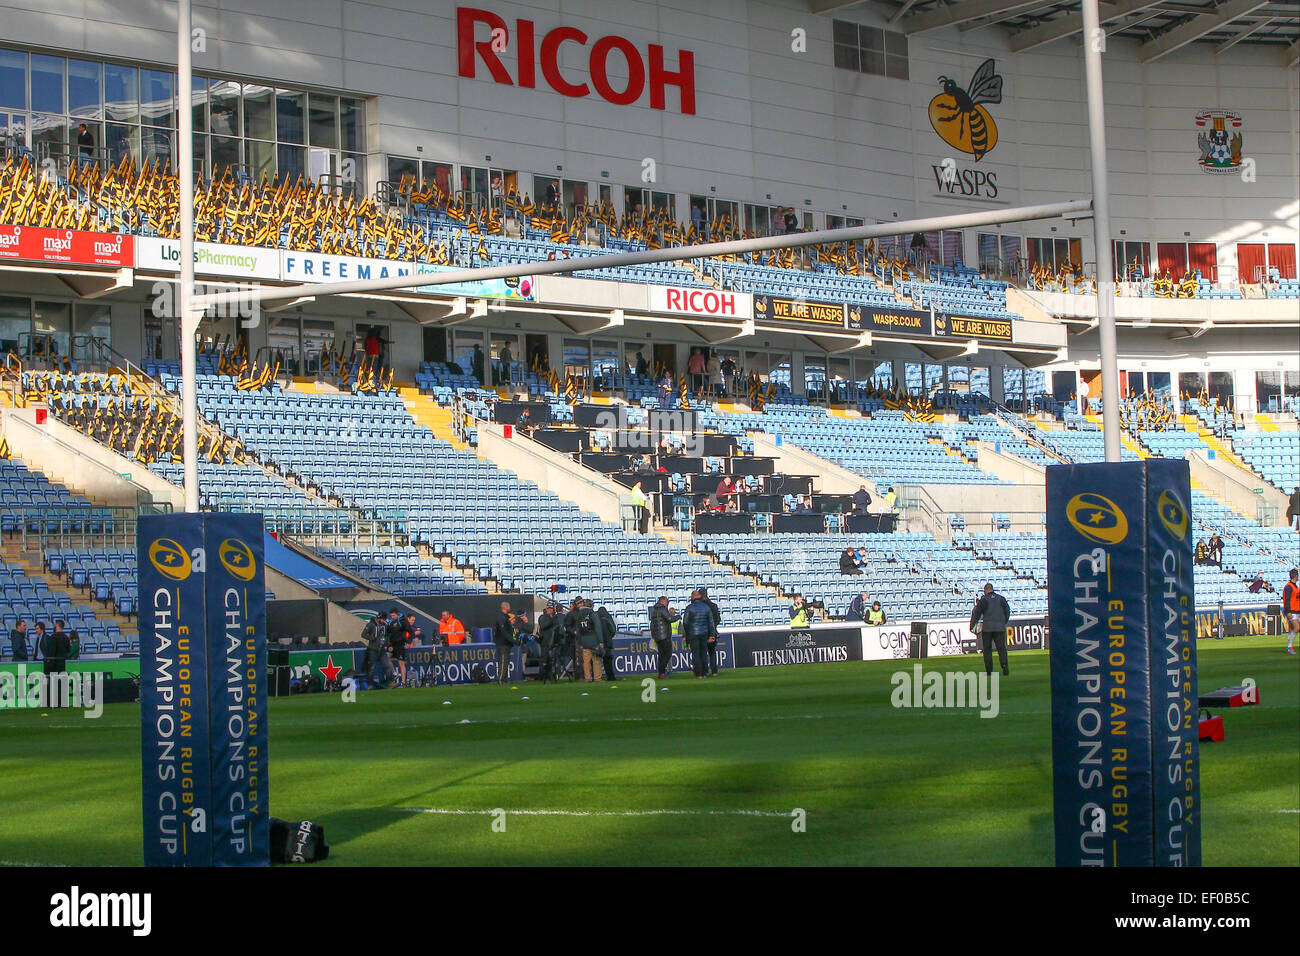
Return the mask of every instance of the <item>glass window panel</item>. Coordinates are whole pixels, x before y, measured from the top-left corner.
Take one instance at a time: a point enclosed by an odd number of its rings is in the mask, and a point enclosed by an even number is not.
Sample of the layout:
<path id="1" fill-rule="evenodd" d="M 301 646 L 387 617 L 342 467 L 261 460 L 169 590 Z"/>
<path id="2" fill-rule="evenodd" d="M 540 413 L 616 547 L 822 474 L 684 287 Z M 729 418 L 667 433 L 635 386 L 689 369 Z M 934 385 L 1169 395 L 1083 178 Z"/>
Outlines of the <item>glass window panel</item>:
<path id="1" fill-rule="evenodd" d="M 346 98 L 341 98 L 340 103 L 340 117 L 342 133 L 342 149 L 360 152 L 364 150 L 365 128 L 364 101 Z"/>
<path id="2" fill-rule="evenodd" d="M 241 92 L 239 84 L 220 80 L 212 80 L 209 87 L 209 131 L 216 136 L 238 136 L 242 130 L 241 113 Z"/>
<path id="3" fill-rule="evenodd" d="M 334 149 L 339 148 L 338 123 L 338 96 L 312 93 L 309 98 L 309 111 L 310 145 Z"/>
<path id="4" fill-rule="evenodd" d="M 909 80 L 909 75 L 908 60 L 904 57 L 892 56 L 887 54 L 885 60 L 885 66 L 884 75 L 890 78 L 902 80 Z"/>
<path id="5" fill-rule="evenodd" d="M 209 146 L 211 153 L 211 177 L 218 179 L 222 178 L 227 170 L 233 176 L 237 169 L 242 163 L 240 145 L 240 141 L 233 138 L 213 135 L 210 139 Z"/>
<path id="6" fill-rule="evenodd" d="M 208 147 L 209 137 L 203 133 L 195 133 L 192 138 L 193 144 L 193 161 L 196 172 L 205 178 L 211 175 L 208 165 Z"/>
<path id="7" fill-rule="evenodd" d="M 141 122 L 146 125 L 174 128 L 176 124 L 174 95 L 175 85 L 174 75 L 169 72 L 142 69 L 140 75 Z"/>
<path id="8" fill-rule="evenodd" d="M 28 106 L 27 89 L 27 54 L 20 51 L 0 49 L 0 108 L 6 108 L 26 110 Z"/>
<path id="9" fill-rule="evenodd" d="M 69 113 L 76 116 L 94 119 L 102 118 L 102 63 L 73 59 L 68 62 L 68 97 Z"/>
<path id="10" fill-rule="evenodd" d="M 410 182 L 418 182 L 419 163 L 415 160 L 402 157 L 388 156 L 388 180 L 395 184 L 401 183 L 404 179 Z"/>
<path id="11" fill-rule="evenodd" d="M 280 178 L 291 182 L 296 181 L 299 176 L 306 177 L 306 152 L 305 147 L 280 144 L 277 148 L 277 171 Z"/>
<path id="12" fill-rule="evenodd" d="M 191 105 L 193 130 L 197 133 L 206 133 L 208 129 L 207 103 L 208 99 L 208 78 L 196 76 L 192 78 Z"/>
<path id="13" fill-rule="evenodd" d="M 173 166 L 173 147 L 174 135 L 171 130 L 144 126 L 141 130 L 141 144 L 140 153 L 143 164 L 152 166 L 157 163 L 165 167 Z"/>
<path id="14" fill-rule="evenodd" d="M 59 114 L 64 112 L 64 84 L 65 58 L 36 54 L 31 55 L 32 110 Z"/>
<path id="15" fill-rule="evenodd" d="M 861 72 L 877 75 L 884 75 L 885 71 L 884 63 L 885 55 L 881 52 L 869 50 L 863 50 L 861 54 Z"/>
<path id="16" fill-rule="evenodd" d="M 111 121 L 122 123 L 137 123 L 139 119 L 139 110 L 138 95 L 139 77 L 137 68 L 110 64 L 106 64 L 104 71 L 104 97 L 106 117 Z"/>
<path id="17" fill-rule="evenodd" d="M 908 54 L 908 42 L 907 37 L 904 33 L 891 31 L 884 31 L 884 44 L 886 52 L 891 55 L 905 58 Z"/>
<path id="18" fill-rule="evenodd" d="M 31 332 L 31 313 L 30 300 L 24 297 L 0 296 L 0 354 L 6 354 L 19 348 L 21 338 L 25 344 L 26 334 Z"/>
<path id="19" fill-rule="evenodd" d="M 36 301 L 33 316 L 35 354 L 45 354 L 42 350 L 48 342 L 53 355 L 65 356 L 69 355 L 71 303 L 65 302 L 48 302 Z"/>
<path id="20" fill-rule="evenodd" d="M 274 143 L 246 140 L 245 145 L 247 172 L 254 182 L 258 182 L 264 175 L 269 178 L 274 175 L 276 155 L 276 148 Z"/>
<path id="21" fill-rule="evenodd" d="M 75 324 L 73 344 L 73 361 L 91 361 L 100 353 L 89 340 L 94 339 L 105 345 L 111 345 L 111 311 L 108 305 L 77 304 L 74 313 Z"/>
<path id="22" fill-rule="evenodd" d="M 855 47 L 836 45 L 834 48 L 834 63 L 835 67 L 857 71 L 859 70 L 859 50 Z"/>
<path id="23" fill-rule="evenodd" d="M 344 192 L 355 196 L 366 189 L 366 160 L 363 154 L 345 154 L 343 158 L 345 164 L 342 169 Z M 350 163 L 350 167 L 346 164 Z"/>
<path id="24" fill-rule="evenodd" d="M 856 46 L 858 41 L 857 32 L 857 25 L 847 21 L 833 20 L 833 42 L 837 44 Z"/>
<path id="25" fill-rule="evenodd" d="M 859 27 L 859 44 L 865 50 L 882 51 L 884 47 L 883 32 L 880 28 L 861 25 Z"/>
<path id="26" fill-rule="evenodd" d="M 244 135 L 249 138 L 263 140 L 272 140 L 276 138 L 276 127 L 274 113 L 274 94 L 272 89 L 263 86 L 245 85 L 243 89 Z"/>
<path id="27" fill-rule="evenodd" d="M 278 91 L 276 97 L 276 109 L 277 137 L 282 143 L 305 144 L 305 127 L 304 114 L 307 94 L 291 91 Z"/>
<path id="28" fill-rule="evenodd" d="M 46 156 L 63 156 L 68 154 L 68 130 L 67 121 L 63 115 L 33 114 L 31 118 L 31 145 L 39 158 Z"/>
<path id="29" fill-rule="evenodd" d="M 114 166 L 118 164 L 126 157 L 134 162 L 140 156 L 140 148 L 139 127 L 113 124 L 106 127 L 105 144 L 108 149 L 109 162 Z"/>

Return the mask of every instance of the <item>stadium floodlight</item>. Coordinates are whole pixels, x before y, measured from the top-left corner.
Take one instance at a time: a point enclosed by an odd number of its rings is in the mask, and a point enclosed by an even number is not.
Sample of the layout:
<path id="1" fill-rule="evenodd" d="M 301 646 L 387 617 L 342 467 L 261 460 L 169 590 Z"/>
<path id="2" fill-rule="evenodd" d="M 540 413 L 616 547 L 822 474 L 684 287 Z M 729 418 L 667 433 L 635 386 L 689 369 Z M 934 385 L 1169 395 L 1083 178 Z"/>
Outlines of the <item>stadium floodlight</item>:
<path id="1" fill-rule="evenodd" d="M 1104 92 L 1101 61 L 1105 33 L 1101 28 L 1097 0 L 1082 0 L 1084 36 L 1084 57 L 1091 163 L 1097 306 L 1102 388 L 1102 412 L 1105 461 L 1121 462 L 1121 444 L 1119 430 L 1117 335 L 1116 330 L 1113 255 L 1111 237 L 1108 175 L 1104 113 Z"/>

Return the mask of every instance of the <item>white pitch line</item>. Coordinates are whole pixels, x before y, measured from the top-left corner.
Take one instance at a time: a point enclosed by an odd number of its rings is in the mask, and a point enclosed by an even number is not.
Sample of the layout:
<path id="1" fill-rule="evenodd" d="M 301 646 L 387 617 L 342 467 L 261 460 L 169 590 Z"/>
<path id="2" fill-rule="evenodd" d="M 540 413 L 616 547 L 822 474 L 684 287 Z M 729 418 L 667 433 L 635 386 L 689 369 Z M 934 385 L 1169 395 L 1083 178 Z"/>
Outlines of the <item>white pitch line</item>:
<path id="1" fill-rule="evenodd" d="M 611 811 L 598 810 L 592 811 L 579 811 L 544 809 L 503 810 L 483 809 L 399 807 L 394 809 L 404 812 L 441 815 L 494 816 L 501 812 L 507 815 L 539 816 L 590 817 L 694 816 L 746 816 L 791 819 L 794 812 L 751 810 L 706 810 L 672 809 Z"/>

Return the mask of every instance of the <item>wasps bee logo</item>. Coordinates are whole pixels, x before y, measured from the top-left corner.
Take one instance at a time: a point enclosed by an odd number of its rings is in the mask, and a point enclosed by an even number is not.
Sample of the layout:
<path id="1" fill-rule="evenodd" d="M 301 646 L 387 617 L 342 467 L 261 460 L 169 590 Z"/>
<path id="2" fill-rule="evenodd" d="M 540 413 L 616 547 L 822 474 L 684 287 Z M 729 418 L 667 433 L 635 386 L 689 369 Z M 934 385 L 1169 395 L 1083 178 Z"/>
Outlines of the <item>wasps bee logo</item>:
<path id="1" fill-rule="evenodd" d="M 976 162 L 995 148 L 998 138 L 997 124 L 982 103 L 999 104 L 1002 99 L 1003 78 L 994 72 L 995 60 L 989 57 L 977 69 L 967 89 L 963 90 L 953 79 L 942 75 L 938 79 L 943 91 L 931 100 L 928 110 L 932 127 L 947 144 L 962 152 L 973 156 Z"/>

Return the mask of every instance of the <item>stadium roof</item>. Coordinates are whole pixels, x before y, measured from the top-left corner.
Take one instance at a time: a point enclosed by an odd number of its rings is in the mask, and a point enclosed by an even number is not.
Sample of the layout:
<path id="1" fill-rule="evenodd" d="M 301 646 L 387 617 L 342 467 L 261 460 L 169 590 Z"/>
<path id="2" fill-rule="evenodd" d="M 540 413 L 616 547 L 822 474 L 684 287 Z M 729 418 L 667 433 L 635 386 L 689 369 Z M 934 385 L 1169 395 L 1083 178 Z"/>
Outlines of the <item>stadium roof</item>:
<path id="1" fill-rule="evenodd" d="M 1293 67 L 1300 59 L 1300 3 L 1281 0 L 1158 0 L 1101 0 L 1100 15 L 1108 35 L 1129 38 L 1141 44 L 1139 56 L 1146 63 L 1192 42 L 1214 44 L 1216 54 L 1240 42 L 1275 48 L 1280 65 Z M 1081 17 L 1079 0 L 872 0 L 888 11 L 890 25 L 910 36 L 953 25 L 963 31 L 991 27 L 1009 33 L 1012 52 L 1019 52 L 1080 32 Z M 864 0 L 807 0 L 813 13 L 825 14 L 864 5 Z"/>

